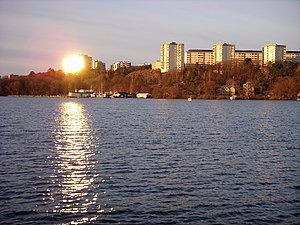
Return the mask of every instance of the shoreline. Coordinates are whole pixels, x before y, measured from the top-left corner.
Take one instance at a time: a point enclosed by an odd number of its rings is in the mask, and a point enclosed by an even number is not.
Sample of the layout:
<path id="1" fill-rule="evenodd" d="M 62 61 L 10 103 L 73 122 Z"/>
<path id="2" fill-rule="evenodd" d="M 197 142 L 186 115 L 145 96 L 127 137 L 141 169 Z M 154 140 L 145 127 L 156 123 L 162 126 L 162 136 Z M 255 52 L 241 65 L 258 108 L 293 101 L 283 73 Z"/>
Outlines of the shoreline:
<path id="1" fill-rule="evenodd" d="M 269 98 L 251 98 L 247 99 L 243 98 L 238 98 L 234 100 L 230 100 L 229 96 L 218 96 L 210 98 L 195 97 L 191 99 L 194 100 L 221 100 L 240 101 L 254 101 L 252 100 L 261 101 L 300 101 L 300 99 L 295 98 L 289 99 Z M 65 96 L 56 96 L 38 95 L 0 95 L 0 99 L 2 97 L 16 97 L 35 98 L 58 98 L 77 99 L 112 99 L 110 98 L 105 98 L 93 97 L 81 98 L 79 97 L 77 98 Z M 145 99 L 144 100 L 150 99 L 161 100 L 187 100 L 188 98 L 189 97 L 183 98 L 152 98 L 154 97 Z M 122 99 L 144 99 L 142 98 L 119 98 Z"/>

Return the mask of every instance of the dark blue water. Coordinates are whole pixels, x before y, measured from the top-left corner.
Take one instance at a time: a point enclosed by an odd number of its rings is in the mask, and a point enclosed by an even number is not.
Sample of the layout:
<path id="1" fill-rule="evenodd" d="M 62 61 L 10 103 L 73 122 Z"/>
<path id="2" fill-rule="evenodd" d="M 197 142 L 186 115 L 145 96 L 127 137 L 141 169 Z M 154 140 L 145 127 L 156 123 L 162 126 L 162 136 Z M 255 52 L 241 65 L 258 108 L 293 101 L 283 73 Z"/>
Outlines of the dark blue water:
<path id="1" fill-rule="evenodd" d="M 2 97 L 0 104 L 0 224 L 173 224 L 300 224 L 300 101 L 222 101 L 194 100 L 191 104 L 184 100 L 95 99 L 67 99 Z"/>

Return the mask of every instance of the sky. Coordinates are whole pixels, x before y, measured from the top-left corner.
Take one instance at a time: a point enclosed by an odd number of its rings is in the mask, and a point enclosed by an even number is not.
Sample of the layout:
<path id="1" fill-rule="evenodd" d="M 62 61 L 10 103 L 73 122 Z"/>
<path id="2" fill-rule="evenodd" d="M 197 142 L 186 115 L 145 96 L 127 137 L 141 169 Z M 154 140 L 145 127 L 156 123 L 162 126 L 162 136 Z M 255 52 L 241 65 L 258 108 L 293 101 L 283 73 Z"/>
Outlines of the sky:
<path id="1" fill-rule="evenodd" d="M 72 53 L 83 53 L 104 62 L 108 68 L 113 63 L 119 61 L 131 61 L 134 66 L 143 63 L 149 64 L 160 58 L 160 44 L 171 41 L 185 44 L 185 51 L 189 49 L 212 49 L 212 45 L 221 42 L 235 44 L 236 49 L 257 50 L 270 43 L 285 44 L 288 50 L 300 50 L 300 0 L 145 0 L 0 0 L 0 75 L 16 74 L 27 75 L 30 71 L 43 72 L 51 68 L 57 70 L 62 68 L 63 58 Z"/>

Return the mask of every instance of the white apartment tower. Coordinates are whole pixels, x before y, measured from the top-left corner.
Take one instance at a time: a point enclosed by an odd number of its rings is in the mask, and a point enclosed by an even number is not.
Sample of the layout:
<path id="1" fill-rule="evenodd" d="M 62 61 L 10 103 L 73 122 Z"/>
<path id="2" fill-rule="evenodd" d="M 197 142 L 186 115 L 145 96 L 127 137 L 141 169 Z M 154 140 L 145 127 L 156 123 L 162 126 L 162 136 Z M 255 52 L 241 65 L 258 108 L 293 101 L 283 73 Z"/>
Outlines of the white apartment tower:
<path id="1" fill-rule="evenodd" d="M 273 63 L 280 61 L 286 61 L 286 46 L 284 45 L 279 45 L 275 44 L 271 43 L 273 44 L 265 45 L 262 50 L 263 52 L 263 64 L 266 64 L 270 62 Z"/>
<path id="2" fill-rule="evenodd" d="M 92 57 L 89 56 L 85 54 L 81 53 L 78 55 L 81 56 L 83 61 L 83 69 L 88 70 L 92 69 Z"/>
<path id="3" fill-rule="evenodd" d="M 162 72 L 174 72 L 178 71 L 179 72 L 183 71 L 184 67 L 184 44 L 181 43 L 169 42 L 161 45 L 160 50 L 161 71 Z"/>
<path id="4" fill-rule="evenodd" d="M 221 43 L 215 44 L 213 45 L 212 56 L 212 64 L 214 64 L 221 63 L 225 61 L 234 60 L 235 58 L 235 45 L 233 44 L 229 44 L 222 42 Z"/>
<path id="5" fill-rule="evenodd" d="M 122 62 L 117 62 L 111 65 L 111 69 L 114 71 L 115 71 L 121 68 L 130 68 L 131 66 L 131 62 L 127 61 L 120 61 Z"/>
<path id="6" fill-rule="evenodd" d="M 91 63 L 91 69 L 98 70 L 105 70 L 105 63 L 101 62 L 103 61 L 96 60 L 92 60 Z"/>

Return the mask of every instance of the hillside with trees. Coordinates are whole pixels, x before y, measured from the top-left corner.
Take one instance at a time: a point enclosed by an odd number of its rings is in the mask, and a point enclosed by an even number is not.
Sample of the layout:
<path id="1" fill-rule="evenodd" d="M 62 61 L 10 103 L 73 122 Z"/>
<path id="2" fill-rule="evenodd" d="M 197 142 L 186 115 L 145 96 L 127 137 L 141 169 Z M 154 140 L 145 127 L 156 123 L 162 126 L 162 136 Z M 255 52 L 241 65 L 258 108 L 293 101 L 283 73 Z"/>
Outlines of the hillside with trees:
<path id="1" fill-rule="evenodd" d="M 195 65 L 188 67 L 181 73 L 161 73 L 160 70 L 151 70 L 151 65 L 147 66 L 127 68 L 122 68 L 115 71 L 100 71 L 96 70 L 82 71 L 76 75 L 66 74 L 61 70 L 56 71 L 50 68 L 48 71 L 36 73 L 32 71 L 28 75 L 24 76 L 11 75 L 0 79 L 0 95 L 20 95 L 43 96 L 67 96 L 68 92 L 77 89 L 92 89 L 98 92 L 109 92 L 122 91 L 135 94 L 141 92 L 147 92 L 151 93 L 153 98 L 185 98 L 190 95 L 194 98 L 209 99 L 227 99 L 231 95 L 233 89 L 235 95 L 242 99 L 296 99 L 300 91 L 300 64 L 289 62 L 280 62 L 263 67 L 254 64 L 250 61 L 246 61 L 240 64 L 231 62 L 215 65 Z"/>

